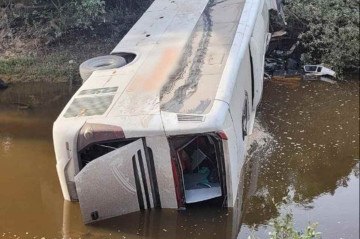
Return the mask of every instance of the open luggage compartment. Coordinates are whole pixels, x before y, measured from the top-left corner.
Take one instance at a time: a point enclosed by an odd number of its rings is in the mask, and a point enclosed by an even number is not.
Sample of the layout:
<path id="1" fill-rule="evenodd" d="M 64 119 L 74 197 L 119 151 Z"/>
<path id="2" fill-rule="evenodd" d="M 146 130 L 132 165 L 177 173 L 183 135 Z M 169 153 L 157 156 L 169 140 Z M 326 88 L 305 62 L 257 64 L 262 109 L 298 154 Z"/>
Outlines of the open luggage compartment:
<path id="1" fill-rule="evenodd" d="M 180 204 L 190 204 L 209 200 L 211 199 L 223 197 L 226 193 L 223 155 L 222 151 L 221 140 L 211 135 L 193 135 L 189 136 L 182 136 L 171 138 L 170 143 L 172 147 L 172 153 L 175 159 L 177 167 L 177 173 L 174 175 L 178 177 L 178 186 L 179 190 L 178 194 L 180 194 L 182 199 Z"/>

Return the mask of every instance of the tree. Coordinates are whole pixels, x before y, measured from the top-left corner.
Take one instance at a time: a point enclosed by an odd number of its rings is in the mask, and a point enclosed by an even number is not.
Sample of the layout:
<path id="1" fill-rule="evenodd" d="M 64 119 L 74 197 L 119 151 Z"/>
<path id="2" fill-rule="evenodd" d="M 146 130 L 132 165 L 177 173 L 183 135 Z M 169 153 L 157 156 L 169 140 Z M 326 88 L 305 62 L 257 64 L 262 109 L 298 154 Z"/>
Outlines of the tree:
<path id="1" fill-rule="evenodd" d="M 318 64 L 323 63 L 332 67 L 340 74 L 344 71 L 359 70 L 359 43 L 360 39 L 359 34 L 359 0 L 288 0 L 285 7 L 285 10 L 290 29 L 296 29 L 301 31 L 299 37 L 305 50 L 302 59 L 305 64 Z"/>

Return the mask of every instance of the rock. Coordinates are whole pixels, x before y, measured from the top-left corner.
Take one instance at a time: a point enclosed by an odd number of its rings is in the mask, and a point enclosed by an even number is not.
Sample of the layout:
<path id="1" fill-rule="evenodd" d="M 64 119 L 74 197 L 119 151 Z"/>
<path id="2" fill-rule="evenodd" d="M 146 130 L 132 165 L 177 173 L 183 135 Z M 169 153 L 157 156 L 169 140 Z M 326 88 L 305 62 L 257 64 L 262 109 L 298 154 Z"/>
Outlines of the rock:
<path id="1" fill-rule="evenodd" d="M 4 89 L 8 88 L 8 84 L 2 80 L 0 78 L 0 90 L 3 89 Z"/>

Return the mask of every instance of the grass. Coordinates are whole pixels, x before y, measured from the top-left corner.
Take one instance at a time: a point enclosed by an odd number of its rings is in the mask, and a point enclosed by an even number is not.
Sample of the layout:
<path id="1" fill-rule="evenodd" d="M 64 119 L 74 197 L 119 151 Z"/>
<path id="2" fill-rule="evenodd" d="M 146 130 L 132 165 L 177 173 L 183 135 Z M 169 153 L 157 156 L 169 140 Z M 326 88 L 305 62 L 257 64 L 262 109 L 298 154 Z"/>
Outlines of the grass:
<path id="1" fill-rule="evenodd" d="M 78 70 L 80 64 L 87 59 L 100 55 L 109 54 L 110 50 L 116 45 L 113 41 L 105 42 L 100 42 L 102 43 L 96 41 L 84 43 L 78 42 L 70 45 L 68 44 L 60 44 L 28 56 L 17 56 L 6 59 L 0 57 L 0 79 L 4 80 L 7 82 L 68 82 L 70 81 L 75 82 L 81 80 Z"/>
<path id="2" fill-rule="evenodd" d="M 31 81 L 55 81 L 59 82 L 68 81 L 72 77 L 76 76 L 76 68 L 73 64 L 69 64 L 69 60 L 65 61 L 66 55 L 58 55 L 54 54 L 44 57 L 38 56 L 22 57 L 18 57 L 10 59 L 0 59 L 0 77 L 9 82 L 16 82 L 20 81 L 24 82 Z"/>
<path id="3" fill-rule="evenodd" d="M 101 55 L 108 55 L 137 20 L 152 1 L 150 0 L 138 0 L 137 3 L 142 7 L 137 7 L 131 10 L 123 7 L 109 8 L 101 21 L 94 22 L 94 28 L 71 28 L 63 33 L 58 37 L 54 38 L 51 32 L 47 32 L 46 23 L 39 28 L 36 24 L 29 26 L 20 21 L 14 21 L 18 18 L 8 18 L 6 14 L 2 14 L 6 9 L 0 8 L 0 75 L 0 79 L 9 82 L 72 82 L 81 80 L 79 75 L 78 68 L 81 63 L 87 59 Z M 19 17 L 24 20 L 40 21 L 31 14 L 26 17 Z M 40 13 L 46 13 L 47 9 L 42 9 Z M 8 22 L 9 24 L 1 24 L 3 22 Z M 46 14 L 41 16 L 46 19 Z M 17 9 L 18 12 L 23 9 Z"/>
<path id="4" fill-rule="evenodd" d="M 14 75 L 18 75 L 22 74 L 22 70 L 25 68 L 31 67 L 35 63 L 35 59 L 31 57 L 25 57 L 21 58 L 18 58 L 5 60 L 5 59 L 0 60 L 0 74 L 3 75 L 8 75 L 12 74 Z"/>

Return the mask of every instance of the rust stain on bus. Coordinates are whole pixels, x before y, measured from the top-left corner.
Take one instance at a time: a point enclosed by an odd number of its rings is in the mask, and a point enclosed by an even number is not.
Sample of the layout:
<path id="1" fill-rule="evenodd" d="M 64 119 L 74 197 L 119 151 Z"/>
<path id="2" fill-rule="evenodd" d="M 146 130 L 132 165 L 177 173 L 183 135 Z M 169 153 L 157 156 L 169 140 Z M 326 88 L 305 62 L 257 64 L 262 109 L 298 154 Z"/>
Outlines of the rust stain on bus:
<path id="1" fill-rule="evenodd" d="M 159 60 L 153 63 L 154 67 L 149 67 L 152 71 L 136 76 L 133 82 L 128 89 L 128 91 L 143 91 L 148 92 L 153 91 L 160 88 L 164 84 L 171 72 L 175 61 L 177 61 L 177 57 L 179 54 L 179 49 L 171 48 L 167 48 L 161 56 Z"/>

